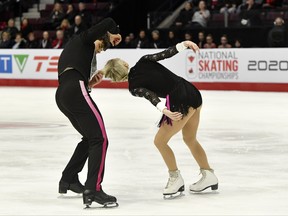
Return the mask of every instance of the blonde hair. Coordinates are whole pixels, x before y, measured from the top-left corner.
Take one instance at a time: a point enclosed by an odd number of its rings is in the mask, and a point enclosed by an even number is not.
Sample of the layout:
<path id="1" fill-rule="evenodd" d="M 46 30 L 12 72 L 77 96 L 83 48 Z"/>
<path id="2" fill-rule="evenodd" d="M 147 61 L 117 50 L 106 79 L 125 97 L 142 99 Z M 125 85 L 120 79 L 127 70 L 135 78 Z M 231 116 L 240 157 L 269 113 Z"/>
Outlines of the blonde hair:
<path id="1" fill-rule="evenodd" d="M 119 58 L 113 58 L 115 59 L 111 59 L 108 61 L 107 62 L 102 70 L 102 71 L 106 78 L 110 78 L 112 81 L 113 82 L 123 82 L 128 80 L 128 68 L 124 66 L 123 61 Z"/>

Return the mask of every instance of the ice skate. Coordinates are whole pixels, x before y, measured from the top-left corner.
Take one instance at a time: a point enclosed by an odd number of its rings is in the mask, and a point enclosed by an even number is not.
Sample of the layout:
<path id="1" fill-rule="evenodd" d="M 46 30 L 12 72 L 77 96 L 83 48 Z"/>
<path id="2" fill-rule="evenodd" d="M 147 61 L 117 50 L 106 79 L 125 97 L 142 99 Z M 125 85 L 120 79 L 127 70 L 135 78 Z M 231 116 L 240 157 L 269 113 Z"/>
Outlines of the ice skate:
<path id="1" fill-rule="evenodd" d="M 116 197 L 109 195 L 108 195 L 102 190 L 99 191 L 85 190 L 83 194 L 83 202 L 86 207 L 85 209 L 90 208 L 90 207 L 93 201 L 101 205 L 102 208 L 109 208 L 118 207 L 118 205 Z"/>
<path id="2" fill-rule="evenodd" d="M 169 171 L 169 178 L 166 186 L 163 192 L 164 198 L 165 199 L 172 199 L 183 195 L 182 192 L 183 192 L 185 187 L 184 186 L 184 181 L 181 175 L 179 170 L 175 171 Z"/>
<path id="3" fill-rule="evenodd" d="M 218 188 L 218 180 L 215 174 L 214 175 L 214 170 L 210 170 L 200 169 L 201 175 L 202 173 L 202 178 L 198 181 L 190 186 L 190 191 L 193 192 L 200 192 L 205 190 L 210 187 L 211 187 L 212 190 L 217 190 Z"/>
<path id="4" fill-rule="evenodd" d="M 62 194 L 66 194 L 68 190 L 70 190 L 74 192 L 74 193 L 81 194 L 84 192 L 84 187 L 79 181 L 75 183 L 72 183 L 70 184 L 61 180 L 60 179 L 59 186 L 59 193 Z"/>

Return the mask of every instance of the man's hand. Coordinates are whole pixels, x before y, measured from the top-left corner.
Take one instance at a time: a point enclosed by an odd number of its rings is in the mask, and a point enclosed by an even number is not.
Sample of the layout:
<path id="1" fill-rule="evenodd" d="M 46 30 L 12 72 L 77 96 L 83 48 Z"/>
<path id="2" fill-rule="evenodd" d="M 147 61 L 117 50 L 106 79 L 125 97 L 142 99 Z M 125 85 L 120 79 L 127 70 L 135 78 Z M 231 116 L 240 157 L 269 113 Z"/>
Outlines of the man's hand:
<path id="1" fill-rule="evenodd" d="M 119 34 L 111 34 L 109 31 L 108 34 L 111 45 L 112 43 L 112 46 L 117 46 L 122 40 L 122 36 Z"/>
<path id="2" fill-rule="evenodd" d="M 88 84 L 90 88 L 94 88 L 93 87 L 101 82 L 103 78 L 103 74 L 101 71 L 99 72 L 95 75 L 93 76 L 89 82 L 89 84 Z"/>
<path id="3" fill-rule="evenodd" d="M 170 119 L 174 121 L 178 121 L 182 119 L 183 115 L 182 113 L 178 112 L 171 112 L 170 110 L 166 109 L 164 109 L 163 112 L 163 114 L 170 118 Z"/>

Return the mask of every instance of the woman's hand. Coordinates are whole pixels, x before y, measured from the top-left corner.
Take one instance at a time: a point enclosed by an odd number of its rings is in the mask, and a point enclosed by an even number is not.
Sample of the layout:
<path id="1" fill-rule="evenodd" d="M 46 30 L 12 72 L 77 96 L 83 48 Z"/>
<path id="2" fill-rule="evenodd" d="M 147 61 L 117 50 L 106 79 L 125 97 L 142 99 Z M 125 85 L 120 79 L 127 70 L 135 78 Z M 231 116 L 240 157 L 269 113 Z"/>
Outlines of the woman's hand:
<path id="1" fill-rule="evenodd" d="M 109 31 L 108 34 L 111 45 L 112 43 L 112 46 L 117 46 L 122 40 L 122 36 L 119 34 L 111 34 Z"/>
<path id="2" fill-rule="evenodd" d="M 93 87 L 101 82 L 103 78 L 103 74 L 101 71 L 99 72 L 95 75 L 93 76 L 91 80 L 90 80 L 88 85 L 89 85 L 90 88 L 94 88 Z"/>
<path id="3" fill-rule="evenodd" d="M 178 121 L 182 119 L 183 116 L 184 115 L 179 112 L 171 112 L 170 110 L 166 109 L 164 109 L 163 112 L 163 114 L 170 118 L 170 119 L 174 121 Z"/>
<path id="4" fill-rule="evenodd" d="M 191 49 L 195 52 L 199 52 L 199 48 L 198 45 L 191 41 L 184 41 L 184 46 L 185 46 Z"/>

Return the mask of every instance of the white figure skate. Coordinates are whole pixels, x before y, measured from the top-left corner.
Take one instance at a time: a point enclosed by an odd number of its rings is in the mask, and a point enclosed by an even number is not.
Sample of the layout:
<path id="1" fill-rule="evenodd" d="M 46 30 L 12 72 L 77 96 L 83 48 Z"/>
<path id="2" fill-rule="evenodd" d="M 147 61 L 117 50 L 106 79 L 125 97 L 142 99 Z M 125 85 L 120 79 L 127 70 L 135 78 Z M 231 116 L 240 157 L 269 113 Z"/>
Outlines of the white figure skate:
<path id="1" fill-rule="evenodd" d="M 182 196 L 182 192 L 184 191 L 184 181 L 181 175 L 179 170 L 175 170 L 177 171 L 169 171 L 169 178 L 166 186 L 163 191 L 164 199 L 172 199 L 177 197 Z"/>
<path id="2" fill-rule="evenodd" d="M 190 186 L 190 191 L 195 192 L 200 192 L 206 190 L 206 189 L 211 187 L 212 190 L 217 190 L 218 188 L 218 180 L 215 174 L 214 175 L 214 170 L 211 169 L 211 170 L 200 169 L 201 175 L 202 173 L 202 178 L 198 181 Z"/>

